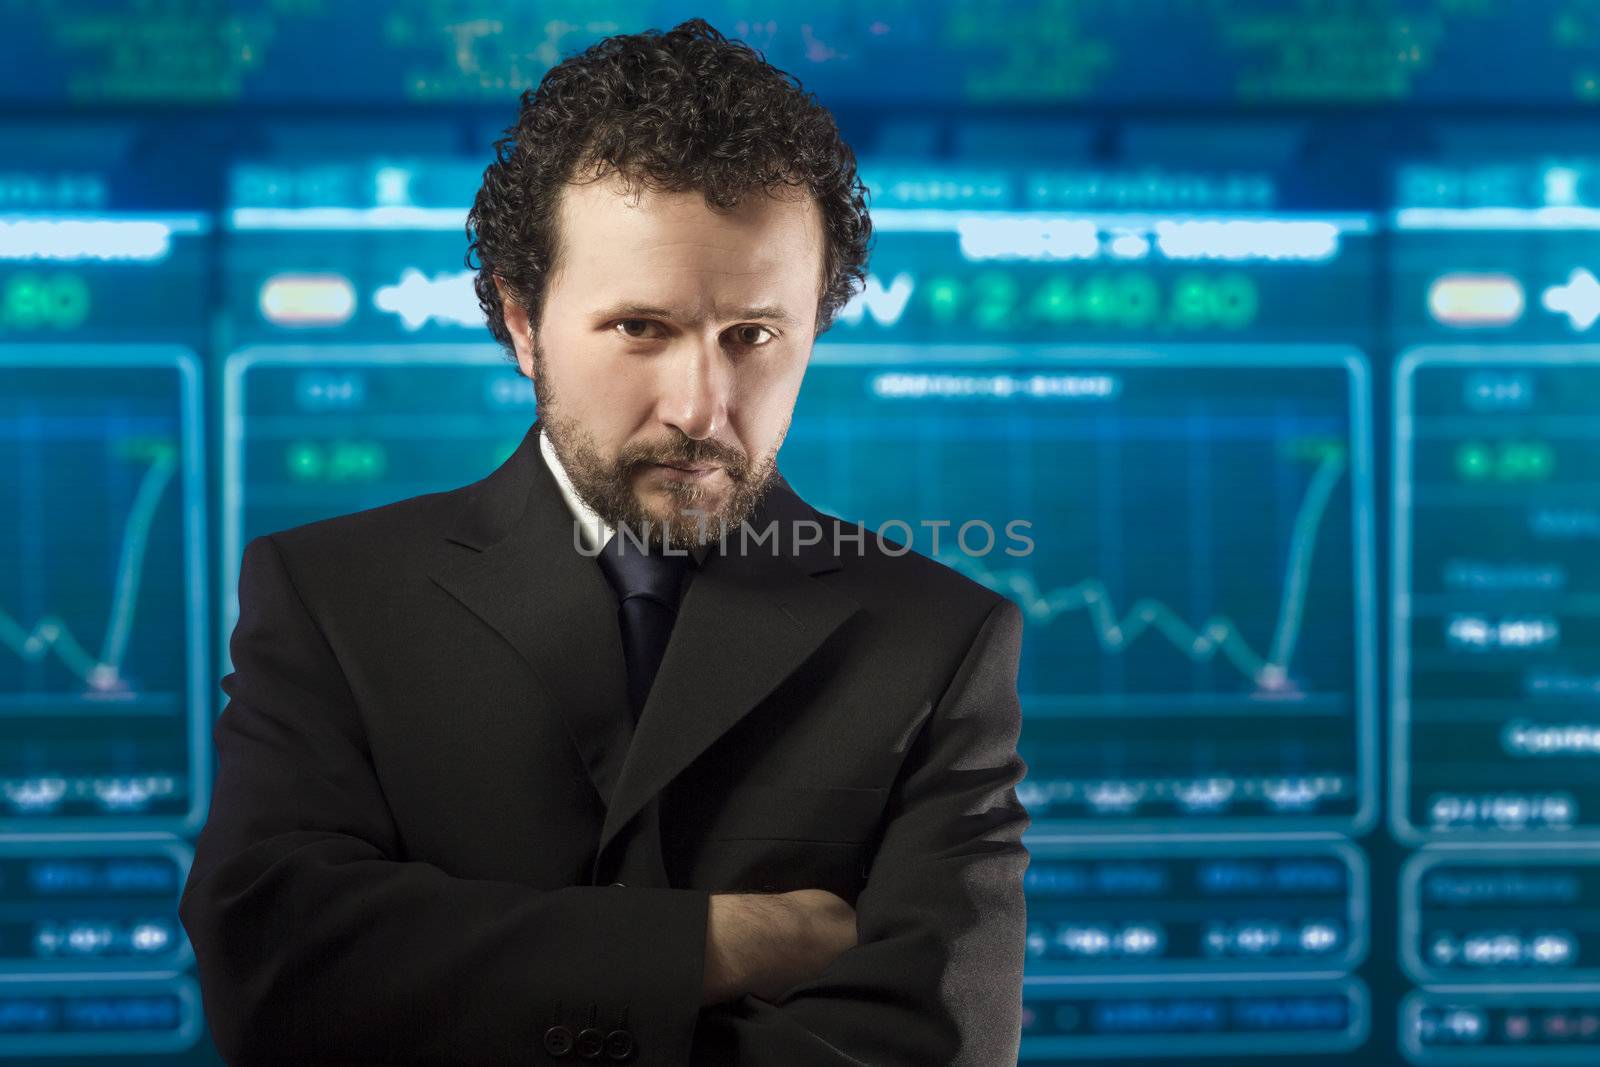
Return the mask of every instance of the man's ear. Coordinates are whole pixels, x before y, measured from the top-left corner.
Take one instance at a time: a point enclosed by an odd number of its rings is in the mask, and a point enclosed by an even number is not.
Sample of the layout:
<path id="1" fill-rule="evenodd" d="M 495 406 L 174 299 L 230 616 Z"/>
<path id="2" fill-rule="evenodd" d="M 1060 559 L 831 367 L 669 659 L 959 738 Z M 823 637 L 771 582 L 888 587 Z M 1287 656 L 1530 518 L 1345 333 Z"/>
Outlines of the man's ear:
<path id="1" fill-rule="evenodd" d="M 532 341 L 527 311 L 515 298 L 502 278 L 495 274 L 493 280 L 500 297 L 503 316 L 507 330 L 511 335 L 521 373 L 531 379 L 533 374 Z"/>

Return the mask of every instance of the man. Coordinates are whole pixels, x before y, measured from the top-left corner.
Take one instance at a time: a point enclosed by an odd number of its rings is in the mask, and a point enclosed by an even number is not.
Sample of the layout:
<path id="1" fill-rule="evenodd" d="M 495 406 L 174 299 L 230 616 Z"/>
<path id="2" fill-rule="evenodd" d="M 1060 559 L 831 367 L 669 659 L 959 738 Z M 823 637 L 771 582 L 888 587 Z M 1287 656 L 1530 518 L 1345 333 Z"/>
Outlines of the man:
<path id="1" fill-rule="evenodd" d="M 812 510 L 775 467 L 813 342 L 860 280 L 870 228 L 851 155 L 825 112 L 750 51 L 695 19 L 668 32 L 611 38 L 551 70 L 500 147 L 468 220 L 488 323 L 535 386 L 539 417 L 511 459 L 479 483 L 253 539 L 244 553 L 214 796 L 181 902 L 214 1039 L 231 1062 L 540 1063 L 587 1059 L 666 1065 L 1004 1065 L 1017 1057 L 1024 920 L 1016 678 L 1022 615 L 1011 602 L 921 556 Z"/>

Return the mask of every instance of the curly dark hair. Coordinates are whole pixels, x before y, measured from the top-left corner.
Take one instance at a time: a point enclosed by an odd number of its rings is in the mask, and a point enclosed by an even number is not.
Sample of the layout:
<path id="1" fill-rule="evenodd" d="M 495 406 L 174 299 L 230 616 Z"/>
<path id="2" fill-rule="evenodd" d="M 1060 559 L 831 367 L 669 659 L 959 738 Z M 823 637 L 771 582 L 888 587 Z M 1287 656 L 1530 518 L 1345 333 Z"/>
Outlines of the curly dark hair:
<path id="1" fill-rule="evenodd" d="M 584 174 L 621 176 L 630 195 L 644 185 L 665 191 L 701 190 L 712 210 L 732 209 L 752 188 L 768 192 L 780 185 L 804 186 L 820 208 L 826 239 L 816 333 L 823 333 L 862 283 L 871 235 L 866 189 L 857 176 L 855 156 L 815 96 L 745 43 L 729 40 L 702 19 L 693 18 L 670 29 L 608 37 L 548 70 L 537 88 L 522 92 L 518 122 L 504 131 L 467 218 L 466 266 L 477 271 L 473 286 L 492 333 L 514 360 L 515 352 L 494 280 L 497 275 L 537 327 L 559 244 L 556 226 L 560 188 Z"/>

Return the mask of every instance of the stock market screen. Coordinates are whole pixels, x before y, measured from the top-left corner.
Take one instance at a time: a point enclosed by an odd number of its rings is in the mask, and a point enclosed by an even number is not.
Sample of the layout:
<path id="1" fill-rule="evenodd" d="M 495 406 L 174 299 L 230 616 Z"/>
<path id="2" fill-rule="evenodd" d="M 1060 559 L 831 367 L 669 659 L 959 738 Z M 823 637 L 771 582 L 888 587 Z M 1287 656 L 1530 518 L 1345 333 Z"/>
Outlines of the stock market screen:
<path id="1" fill-rule="evenodd" d="M 814 347 L 778 467 L 809 504 L 934 557 L 1022 609 L 1020 798 L 1030 813 L 1022 1062 L 1031 1064 L 1488 1065 L 1600 1064 L 1600 154 L 1595 153 L 1600 15 L 1592 4 L 1233 2 L 1012 4 L 988 12 L 906 2 L 854 13 L 680 12 L 658 5 L 393 4 L 383 17 L 319 1 L 129 5 L 0 2 L 0 24 L 18 59 L 0 72 L 0 709 L 0 1062 L 215 1064 L 177 902 L 206 810 L 243 546 L 261 534 L 479 480 L 510 455 L 537 414 L 532 386 L 489 335 L 464 257 L 466 212 L 518 93 L 564 54 L 603 35 L 699 14 L 760 46 L 837 108 L 871 194 L 874 241 L 864 285 Z"/>

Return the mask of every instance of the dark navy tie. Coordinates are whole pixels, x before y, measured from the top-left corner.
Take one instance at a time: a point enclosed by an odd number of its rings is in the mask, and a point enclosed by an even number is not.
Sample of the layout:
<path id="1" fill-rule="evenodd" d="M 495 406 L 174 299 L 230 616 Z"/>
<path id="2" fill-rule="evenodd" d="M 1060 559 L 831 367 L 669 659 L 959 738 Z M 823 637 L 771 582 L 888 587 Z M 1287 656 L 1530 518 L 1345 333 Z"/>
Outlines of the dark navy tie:
<path id="1" fill-rule="evenodd" d="M 656 674 L 676 618 L 683 578 L 693 558 L 681 549 L 666 555 L 659 543 L 638 544 L 635 538 L 620 531 L 613 533 L 596 558 L 619 599 L 618 615 L 627 673 L 630 705 L 637 720 Z"/>

